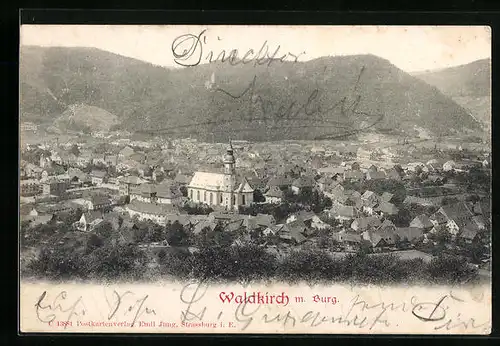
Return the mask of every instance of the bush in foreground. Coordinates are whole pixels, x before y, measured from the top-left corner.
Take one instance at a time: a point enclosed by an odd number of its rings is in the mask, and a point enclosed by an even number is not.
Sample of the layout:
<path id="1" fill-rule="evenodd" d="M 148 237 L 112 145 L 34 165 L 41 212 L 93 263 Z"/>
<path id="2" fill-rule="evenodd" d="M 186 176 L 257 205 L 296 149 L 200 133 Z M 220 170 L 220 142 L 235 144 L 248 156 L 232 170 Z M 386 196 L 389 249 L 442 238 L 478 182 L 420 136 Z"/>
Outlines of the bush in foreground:
<path id="1" fill-rule="evenodd" d="M 201 280 L 244 282 L 266 280 L 276 280 L 286 282 L 306 281 L 311 282 L 353 282 L 371 284 L 409 284 L 414 283 L 459 284 L 476 278 L 477 270 L 469 265 L 464 258 L 453 256 L 437 256 L 428 264 L 419 259 L 404 260 L 390 254 L 370 255 L 363 253 L 349 255 L 342 258 L 331 257 L 326 251 L 317 248 L 292 251 L 281 258 L 257 245 L 227 246 L 217 245 L 203 248 L 194 253 L 176 248 L 169 248 L 156 254 L 146 252 L 133 245 L 106 245 L 99 246 L 89 253 L 81 255 L 71 251 L 53 250 L 44 249 L 37 259 L 31 261 L 23 275 L 42 277 L 50 279 L 73 279 L 71 278 L 118 280 L 122 279 L 137 280 L 149 277 L 147 269 L 155 256 L 159 265 L 158 274 L 181 279 L 193 278 Z"/>

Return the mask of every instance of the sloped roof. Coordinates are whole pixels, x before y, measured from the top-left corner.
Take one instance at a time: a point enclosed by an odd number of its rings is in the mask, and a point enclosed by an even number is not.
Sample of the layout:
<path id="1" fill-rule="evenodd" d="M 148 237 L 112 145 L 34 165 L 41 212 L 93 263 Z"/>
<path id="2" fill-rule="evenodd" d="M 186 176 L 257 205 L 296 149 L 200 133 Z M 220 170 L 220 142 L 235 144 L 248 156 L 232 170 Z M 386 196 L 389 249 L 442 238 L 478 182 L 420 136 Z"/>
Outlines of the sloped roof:
<path id="1" fill-rule="evenodd" d="M 343 242 L 351 242 L 360 243 L 361 241 L 361 236 L 358 234 L 350 232 L 346 232 L 341 234 L 341 238 Z"/>
<path id="2" fill-rule="evenodd" d="M 104 195 L 100 194 L 95 194 L 91 196 L 91 202 L 95 205 L 99 205 L 111 203 L 108 197 Z"/>
<path id="3" fill-rule="evenodd" d="M 133 200 L 130 204 L 127 205 L 127 208 L 133 211 L 147 214 L 164 216 L 166 214 L 172 213 L 176 210 L 172 205 L 166 204 L 161 204 L 142 202 L 137 200 Z"/>
<path id="4" fill-rule="evenodd" d="M 395 232 L 401 240 L 405 240 L 412 241 L 422 236 L 423 234 L 423 229 L 414 227 L 400 227 L 396 228 Z"/>
<path id="5" fill-rule="evenodd" d="M 107 174 L 107 172 L 102 170 L 91 170 L 93 171 L 89 174 L 93 177 L 95 177 L 104 178 Z"/>
<path id="6" fill-rule="evenodd" d="M 484 215 L 487 217 L 488 217 L 491 212 L 490 207 L 490 201 L 488 200 L 481 200 L 483 201 L 476 202 L 476 203 L 473 208 L 474 213 Z"/>
<path id="7" fill-rule="evenodd" d="M 367 190 L 367 191 L 364 192 L 361 196 L 362 199 L 366 199 L 374 197 L 378 197 L 376 193 L 372 191 Z"/>
<path id="8" fill-rule="evenodd" d="M 283 198 L 284 196 L 284 192 L 278 187 L 276 186 L 274 186 L 270 188 L 264 195 L 270 197 Z"/>
<path id="9" fill-rule="evenodd" d="M 293 181 L 292 186 L 297 187 L 313 187 L 315 184 L 314 179 L 310 177 L 305 177 L 303 176 Z"/>
<path id="10" fill-rule="evenodd" d="M 140 185 L 136 192 L 146 196 L 148 196 L 157 192 L 157 186 L 153 184 L 147 183 Z"/>
<path id="11" fill-rule="evenodd" d="M 167 223 L 169 222 L 173 224 L 173 223 L 177 222 L 182 225 L 186 226 L 193 223 L 190 217 L 190 215 L 175 213 L 167 213 L 169 214 L 165 214 L 165 222 Z"/>
<path id="12" fill-rule="evenodd" d="M 339 167 L 329 166 L 328 167 L 324 167 L 319 169 L 318 170 L 319 173 L 328 174 L 333 174 L 331 175 L 339 174 L 343 174 L 345 170 L 345 167 L 337 166 Z"/>
<path id="13" fill-rule="evenodd" d="M 441 212 L 437 211 L 437 212 L 433 214 L 428 218 L 431 220 L 435 221 L 439 224 L 443 224 L 447 222 L 446 216 L 444 216 Z"/>
<path id="14" fill-rule="evenodd" d="M 336 212 L 337 215 L 343 217 L 348 217 L 353 218 L 357 216 L 357 212 L 355 208 L 352 206 L 348 206 L 342 205 Z"/>
<path id="15" fill-rule="evenodd" d="M 103 213 L 99 211 L 88 211 L 84 213 L 84 214 L 86 222 L 89 223 L 93 222 L 98 219 L 103 219 Z"/>
<path id="16" fill-rule="evenodd" d="M 419 204 L 425 206 L 433 206 L 434 204 L 432 201 L 426 198 L 415 196 L 407 195 L 404 201 L 403 200 L 403 204 Z"/>
<path id="17" fill-rule="evenodd" d="M 129 156 L 133 154 L 134 152 L 134 150 L 128 146 L 125 146 L 124 148 L 119 151 L 119 155 L 120 154 L 124 156 Z"/>
<path id="18" fill-rule="evenodd" d="M 394 228 L 395 228 L 395 227 L 394 223 L 390 220 L 389 219 L 385 219 L 379 227 L 379 229 Z"/>
<path id="19" fill-rule="evenodd" d="M 333 178 L 325 176 L 322 176 L 317 182 L 319 183 L 328 185 L 333 183 L 334 182 L 336 181 Z"/>
<path id="20" fill-rule="evenodd" d="M 394 194 L 387 192 L 383 192 L 381 196 L 380 195 L 380 200 L 384 202 L 390 202 L 394 195 Z"/>
<path id="21" fill-rule="evenodd" d="M 291 239 L 297 242 L 298 243 L 300 243 L 306 240 L 306 237 L 301 233 L 306 229 L 304 224 L 296 221 L 293 222 L 282 226 L 277 233 L 278 234 L 280 238 L 287 239 Z"/>
<path id="22" fill-rule="evenodd" d="M 270 179 L 267 183 L 268 188 L 269 187 L 276 186 L 287 186 L 292 184 L 292 179 L 289 178 L 285 176 L 277 176 L 279 177 L 274 177 Z"/>
<path id="23" fill-rule="evenodd" d="M 162 198 L 171 198 L 180 197 L 180 194 L 175 192 L 176 188 L 172 185 L 168 183 L 163 183 L 155 186 L 156 196 Z"/>
<path id="24" fill-rule="evenodd" d="M 463 226 L 472 218 L 473 214 L 464 202 L 458 202 L 453 204 L 440 207 L 440 212 L 445 216 L 446 216 L 448 220 L 452 220 L 456 222 L 458 226 Z"/>
<path id="25" fill-rule="evenodd" d="M 389 179 L 394 179 L 399 180 L 401 177 L 400 173 L 398 173 L 398 171 L 394 168 L 392 168 L 386 171 L 386 177 L 391 178 Z"/>
<path id="26" fill-rule="evenodd" d="M 146 182 L 147 181 L 136 176 L 127 176 L 119 179 L 120 182 L 123 183 L 127 184 L 138 185 Z"/>
<path id="27" fill-rule="evenodd" d="M 196 172 L 191 180 L 189 184 L 190 187 L 207 189 L 218 190 L 222 189 L 224 185 L 224 179 L 225 175 L 220 173 Z"/>
<path id="28" fill-rule="evenodd" d="M 423 227 L 424 229 L 427 228 L 432 228 L 433 225 L 428 216 L 424 214 L 422 214 L 417 216 L 411 221 L 410 226 L 411 227 Z"/>
<path id="29" fill-rule="evenodd" d="M 361 171 L 354 170 L 344 171 L 344 178 L 347 179 L 362 179 L 364 175 L 363 174 Z"/>
<path id="30" fill-rule="evenodd" d="M 248 181 L 244 176 L 239 186 L 236 190 L 238 192 L 246 193 L 253 192 L 254 190 Z"/>
<path id="31" fill-rule="evenodd" d="M 488 223 L 486 219 L 483 215 L 476 215 L 472 217 L 472 222 L 473 222 L 479 227 L 485 227 Z"/>
<path id="32" fill-rule="evenodd" d="M 399 210 L 398 209 L 394 204 L 386 202 L 382 202 L 377 206 L 376 210 L 388 214 L 393 215 L 397 214 Z"/>
<path id="33" fill-rule="evenodd" d="M 363 230 L 366 229 L 371 226 L 376 227 L 380 226 L 381 222 L 380 219 L 374 216 L 370 216 L 368 217 L 361 217 L 354 220 L 352 224 L 357 223 L 358 227 L 359 230 Z"/>
<path id="34" fill-rule="evenodd" d="M 257 220 L 255 222 L 259 225 L 271 226 L 272 225 L 277 221 L 275 219 L 272 215 L 268 214 L 260 214 L 260 213 L 253 219 Z"/>
<path id="35" fill-rule="evenodd" d="M 385 179 L 386 177 L 386 176 L 385 172 L 381 171 L 369 171 L 366 173 L 367 177 L 368 177 L 373 180 L 378 179 Z"/>
<path id="36" fill-rule="evenodd" d="M 217 225 L 217 223 L 213 221 L 202 221 L 198 223 L 197 223 L 194 228 L 193 231 L 194 234 L 198 234 L 205 228 L 209 228 L 210 230 L 214 230 Z"/>
<path id="37" fill-rule="evenodd" d="M 396 234 L 393 232 L 386 229 L 378 229 L 380 230 L 372 231 L 367 231 L 366 234 L 368 238 L 368 240 L 373 244 L 371 245 L 376 246 L 382 241 L 389 245 L 391 245 L 395 243 L 396 238 Z"/>
<path id="38" fill-rule="evenodd" d="M 463 229 L 459 236 L 462 238 L 469 240 L 473 240 L 477 235 L 479 231 L 479 229 L 476 224 L 472 223 L 468 223 Z"/>
<path id="39" fill-rule="evenodd" d="M 77 168 L 70 167 L 67 171 L 67 175 L 71 178 L 77 177 L 78 179 L 83 180 L 88 179 L 88 175 L 79 169 Z"/>
<path id="40" fill-rule="evenodd" d="M 315 213 L 311 211 L 308 211 L 302 210 L 297 213 L 293 214 L 298 218 L 296 219 L 304 221 L 311 220 L 315 215 Z"/>

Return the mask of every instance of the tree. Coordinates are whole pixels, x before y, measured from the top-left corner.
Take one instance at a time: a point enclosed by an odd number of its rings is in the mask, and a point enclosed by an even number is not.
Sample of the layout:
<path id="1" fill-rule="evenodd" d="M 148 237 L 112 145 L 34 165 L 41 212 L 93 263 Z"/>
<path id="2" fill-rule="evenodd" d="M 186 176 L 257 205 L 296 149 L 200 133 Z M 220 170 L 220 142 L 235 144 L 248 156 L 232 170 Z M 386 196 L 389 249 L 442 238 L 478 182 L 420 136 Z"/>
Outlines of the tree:
<path id="1" fill-rule="evenodd" d="M 282 264 L 277 269 L 277 275 L 280 280 L 284 280 L 290 282 L 303 280 L 309 282 L 316 282 L 329 279 L 332 279 L 338 276 L 341 267 L 337 265 L 336 261 L 329 256 L 325 251 L 318 249 L 302 249 L 298 251 L 293 251 L 285 257 Z"/>
<path id="2" fill-rule="evenodd" d="M 143 242 L 146 240 L 149 229 L 146 227 L 141 223 L 135 228 L 134 229 L 133 234 L 133 238 L 134 242 L 139 243 Z"/>
<path id="3" fill-rule="evenodd" d="M 50 246 L 42 248 L 39 256 L 35 259 L 29 262 L 26 268 L 29 275 L 37 277 L 42 277 L 46 279 L 63 280 L 79 278 L 86 278 L 88 274 L 85 265 L 85 259 L 78 253 L 68 247 Z"/>
<path id="4" fill-rule="evenodd" d="M 442 254 L 434 258 L 433 258 L 427 267 L 427 274 L 429 279 L 433 282 L 444 284 L 451 284 L 462 283 L 474 279 L 477 275 L 477 270 L 469 265 L 466 259 L 462 257 L 446 255 Z"/>
<path id="5" fill-rule="evenodd" d="M 259 189 L 255 189 L 253 193 L 253 201 L 257 203 L 264 202 L 265 202 L 265 198 L 261 191 Z"/>
<path id="6" fill-rule="evenodd" d="M 137 279 L 141 278 L 144 272 L 144 268 L 148 261 L 148 259 L 145 252 L 139 249 L 137 246 L 129 244 L 124 244 L 116 245 L 108 244 L 95 249 L 86 259 L 86 263 L 88 263 L 88 270 L 91 276 L 95 279 L 105 279 L 110 280 L 119 279 Z"/>
<path id="7" fill-rule="evenodd" d="M 188 194 L 187 187 L 183 185 L 179 187 L 179 189 L 182 195 L 182 196 L 187 197 L 187 192 Z"/>
<path id="8" fill-rule="evenodd" d="M 442 205 L 449 205 L 459 202 L 459 199 L 455 197 L 444 197 L 442 200 Z"/>
<path id="9" fill-rule="evenodd" d="M 87 240 L 86 249 L 86 253 L 90 253 L 96 249 L 104 244 L 103 240 L 96 234 L 92 233 Z"/>
<path id="10" fill-rule="evenodd" d="M 164 228 L 162 226 L 155 224 L 154 224 L 149 227 L 146 239 L 146 241 L 155 242 L 160 242 L 166 239 Z"/>
<path id="11" fill-rule="evenodd" d="M 100 223 L 100 224 L 96 226 L 95 231 L 96 234 L 103 239 L 108 239 L 111 237 L 113 230 L 113 228 L 110 222 L 106 221 L 104 221 Z"/>
<path id="12" fill-rule="evenodd" d="M 227 279 L 232 280 L 236 279 L 236 274 L 234 269 L 235 265 L 234 260 L 231 255 L 229 247 L 223 246 L 210 246 L 201 248 L 199 252 L 194 254 L 193 276 L 204 281 L 208 279 L 213 280 Z"/>
<path id="13" fill-rule="evenodd" d="M 268 279 L 274 275 L 277 265 L 276 258 L 271 254 L 265 251 L 265 249 L 253 244 L 248 244 L 241 246 L 235 246 L 230 248 L 229 254 L 234 264 L 234 275 L 237 280 L 247 282 Z"/>
<path id="14" fill-rule="evenodd" d="M 484 257 L 489 255 L 488 249 L 485 246 L 482 242 L 475 241 L 471 243 L 470 244 L 466 243 L 462 245 L 462 246 L 467 253 L 468 253 L 475 263 L 480 263 L 481 261 Z"/>
<path id="15" fill-rule="evenodd" d="M 371 242 L 370 242 L 366 240 L 362 240 L 361 242 L 357 253 L 360 255 L 365 255 L 373 252 L 373 248 Z"/>
<path id="16" fill-rule="evenodd" d="M 189 245 L 190 242 L 189 235 L 181 224 L 177 220 L 172 224 L 167 222 L 166 231 L 166 239 L 170 245 L 175 246 L 182 246 Z"/>
<path id="17" fill-rule="evenodd" d="M 434 239 L 440 244 L 445 244 L 450 242 L 451 240 L 451 235 L 447 229 L 443 228 L 442 228 L 436 232 Z"/>
<path id="18" fill-rule="evenodd" d="M 338 248 L 340 244 L 335 239 L 334 240 L 330 234 L 322 234 L 318 236 L 318 241 L 317 243 L 319 248 L 326 249 L 336 249 Z"/>
<path id="19" fill-rule="evenodd" d="M 72 155 L 78 156 L 80 155 L 80 151 L 78 146 L 77 144 L 73 144 L 73 145 L 70 150 L 70 153 L 74 154 Z"/>

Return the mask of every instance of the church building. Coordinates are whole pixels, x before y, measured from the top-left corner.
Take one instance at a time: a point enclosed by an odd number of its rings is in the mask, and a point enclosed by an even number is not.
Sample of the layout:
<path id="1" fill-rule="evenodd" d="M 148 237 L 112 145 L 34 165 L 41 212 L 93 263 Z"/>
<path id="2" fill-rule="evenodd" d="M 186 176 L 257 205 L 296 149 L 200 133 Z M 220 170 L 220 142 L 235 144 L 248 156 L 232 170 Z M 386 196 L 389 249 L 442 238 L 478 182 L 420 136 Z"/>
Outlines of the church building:
<path id="1" fill-rule="evenodd" d="M 223 158 L 224 172 L 220 173 L 196 172 L 187 187 L 188 191 L 188 196 L 191 201 L 198 203 L 203 203 L 213 207 L 221 207 L 229 211 L 236 211 L 242 206 L 248 206 L 253 203 L 253 194 L 254 190 L 250 185 L 246 178 L 242 178 L 239 182 L 236 176 L 235 165 L 235 160 L 231 143 L 230 143 L 226 153 Z"/>

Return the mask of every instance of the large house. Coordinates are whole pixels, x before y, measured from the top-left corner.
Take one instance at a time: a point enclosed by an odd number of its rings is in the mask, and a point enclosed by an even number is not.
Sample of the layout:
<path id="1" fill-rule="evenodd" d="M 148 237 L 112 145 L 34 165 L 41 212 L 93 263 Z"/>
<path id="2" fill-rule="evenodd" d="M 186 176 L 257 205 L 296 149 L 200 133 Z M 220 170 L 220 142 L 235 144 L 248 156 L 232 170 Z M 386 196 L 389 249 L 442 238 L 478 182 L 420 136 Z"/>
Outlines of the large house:
<path id="1" fill-rule="evenodd" d="M 105 182 L 106 180 L 108 175 L 106 171 L 100 170 L 94 170 L 90 173 L 91 181 L 92 179 L 92 184 L 99 185 Z"/>
<path id="2" fill-rule="evenodd" d="M 167 204 L 172 204 L 180 200 L 182 196 L 180 192 L 172 185 L 167 183 L 161 184 L 150 184 L 148 183 L 137 186 L 130 188 L 130 201 L 138 200 L 142 202 L 152 203 Z"/>
<path id="3" fill-rule="evenodd" d="M 40 194 L 43 190 L 43 189 L 39 181 L 34 179 L 26 179 L 20 181 L 20 192 L 21 196 L 32 196 Z"/>
<path id="4" fill-rule="evenodd" d="M 132 190 L 137 187 L 144 183 L 148 182 L 136 176 L 125 176 L 127 177 L 120 178 L 119 181 L 119 189 L 120 195 L 124 196 L 128 196 L 131 194 L 131 190 Z"/>
<path id="5" fill-rule="evenodd" d="M 452 235 L 458 234 L 466 225 L 470 223 L 474 214 L 469 208 L 466 203 L 462 202 L 458 202 L 453 204 L 443 206 L 436 212 L 442 214 L 445 218 L 447 222 L 447 227 L 449 231 Z"/>
<path id="6" fill-rule="evenodd" d="M 90 212 L 83 213 L 80 219 L 75 224 L 75 226 L 78 230 L 83 231 L 91 231 L 99 224 L 103 221 L 103 215 L 101 212 L 97 211 L 88 211 Z"/>
<path id="7" fill-rule="evenodd" d="M 137 216 L 141 220 L 151 220 L 161 225 L 165 225 L 167 221 L 167 217 L 168 215 L 176 212 L 176 208 L 171 205 L 167 204 L 163 204 L 143 202 L 138 200 L 134 200 L 125 207 L 131 218 L 132 217 Z"/>
<path id="8" fill-rule="evenodd" d="M 68 182 L 58 181 L 54 179 L 50 179 L 44 183 L 43 186 L 43 194 L 46 195 L 52 195 L 59 196 L 63 195 L 66 191 L 68 187 Z"/>
<path id="9" fill-rule="evenodd" d="M 220 206 L 228 210 L 236 211 L 242 206 L 247 206 L 253 203 L 253 194 L 254 190 L 250 185 L 246 178 L 243 177 L 239 183 L 236 181 L 235 162 L 232 145 L 231 144 L 223 158 L 224 169 L 224 173 L 195 172 L 193 177 L 187 187 L 188 191 L 188 196 L 190 200 L 196 203 L 204 203 L 211 206 Z"/>
<path id="10" fill-rule="evenodd" d="M 281 202 L 284 198 L 284 193 L 280 188 L 276 186 L 272 186 L 264 195 L 266 204 L 267 203 L 281 203 Z"/>
<path id="11" fill-rule="evenodd" d="M 84 203 L 86 207 L 90 210 L 100 210 L 110 206 L 111 205 L 111 201 L 109 197 L 101 194 L 93 194 L 84 199 Z"/>

